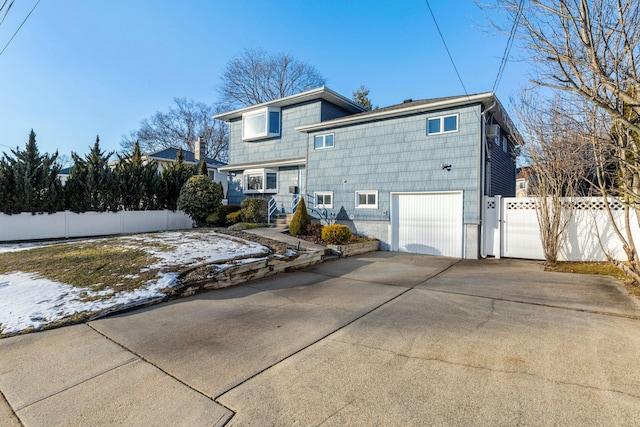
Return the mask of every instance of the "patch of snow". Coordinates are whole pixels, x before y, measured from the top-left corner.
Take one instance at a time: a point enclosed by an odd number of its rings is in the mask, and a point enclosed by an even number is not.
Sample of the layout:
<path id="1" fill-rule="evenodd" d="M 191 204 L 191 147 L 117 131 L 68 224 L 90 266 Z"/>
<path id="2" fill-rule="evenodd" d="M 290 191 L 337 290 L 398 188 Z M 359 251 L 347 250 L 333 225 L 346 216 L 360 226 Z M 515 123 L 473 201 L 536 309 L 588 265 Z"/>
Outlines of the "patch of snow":
<path id="1" fill-rule="evenodd" d="M 122 236 L 117 243 L 130 247 L 143 249 L 158 259 L 156 263 L 140 270 L 160 269 L 157 279 L 147 282 L 134 291 L 120 291 L 109 289 L 97 292 L 50 280 L 33 273 L 17 272 L 0 275 L 0 333 L 14 333 L 32 327 L 38 329 L 47 324 L 75 314 L 86 312 L 95 312 L 133 305 L 163 297 L 162 289 L 175 286 L 179 272 L 162 272 L 165 268 L 178 266 L 182 267 L 219 262 L 238 257 L 249 257 L 234 263 L 251 262 L 265 258 L 249 258 L 253 255 L 264 255 L 267 249 L 257 243 L 220 235 L 213 232 L 208 233 L 196 232 L 167 232 L 144 235 Z M 28 249 L 44 245 L 38 244 L 0 245 L 0 253 Z M 85 242 L 93 242 L 100 239 L 90 239 L 81 241 L 67 242 L 63 244 L 81 244 Z M 99 297 L 94 301 L 82 301 L 83 298 Z M 222 264 L 217 267 L 222 269 L 231 264 Z M 136 274 L 125 276 L 134 279 Z"/>

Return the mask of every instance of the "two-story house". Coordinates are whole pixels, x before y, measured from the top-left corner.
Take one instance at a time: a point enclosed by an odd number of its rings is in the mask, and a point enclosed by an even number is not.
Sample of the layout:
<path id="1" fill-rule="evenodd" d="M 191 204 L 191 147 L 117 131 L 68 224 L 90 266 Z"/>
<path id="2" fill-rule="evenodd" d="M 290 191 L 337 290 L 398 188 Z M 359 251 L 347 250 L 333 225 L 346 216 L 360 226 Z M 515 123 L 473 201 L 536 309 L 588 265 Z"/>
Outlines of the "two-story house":
<path id="1" fill-rule="evenodd" d="M 514 196 L 515 167 L 513 135 L 516 131 L 506 113 L 493 93 L 486 93 L 416 101 L 408 100 L 398 105 L 366 112 L 352 101 L 326 88 L 320 88 L 299 94 L 218 115 L 217 119 L 225 120 L 230 125 L 229 165 L 220 169 L 229 172 L 228 202 L 237 203 L 246 197 L 273 197 L 281 211 L 290 213 L 297 197 L 304 196 L 313 217 L 346 224 L 356 233 L 379 238 L 382 249 L 471 258 L 480 257 L 483 207 L 483 195 Z"/>

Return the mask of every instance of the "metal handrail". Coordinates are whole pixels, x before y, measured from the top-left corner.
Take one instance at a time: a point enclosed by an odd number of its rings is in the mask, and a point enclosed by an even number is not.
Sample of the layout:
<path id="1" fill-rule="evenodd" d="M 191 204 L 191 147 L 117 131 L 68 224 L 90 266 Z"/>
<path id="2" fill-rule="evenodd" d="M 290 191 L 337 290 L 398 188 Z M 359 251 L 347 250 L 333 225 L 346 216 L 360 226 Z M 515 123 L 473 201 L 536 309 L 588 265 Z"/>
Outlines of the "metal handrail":
<path id="1" fill-rule="evenodd" d="M 270 224 L 274 213 L 277 211 L 277 204 L 274 198 L 272 197 L 271 197 L 267 199 L 268 212 L 267 213 L 267 223 Z"/>

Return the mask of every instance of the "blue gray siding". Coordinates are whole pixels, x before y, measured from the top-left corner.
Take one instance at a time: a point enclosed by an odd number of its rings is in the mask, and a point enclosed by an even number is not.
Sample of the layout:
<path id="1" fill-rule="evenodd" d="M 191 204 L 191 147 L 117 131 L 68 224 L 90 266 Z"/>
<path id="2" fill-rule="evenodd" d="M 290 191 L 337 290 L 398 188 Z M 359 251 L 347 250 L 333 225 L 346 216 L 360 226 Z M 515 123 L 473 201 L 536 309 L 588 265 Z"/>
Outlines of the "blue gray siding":
<path id="1" fill-rule="evenodd" d="M 243 142 L 242 137 L 242 118 L 234 120 L 230 123 L 229 148 L 229 164 L 237 164 L 263 162 L 306 157 L 307 139 L 306 135 L 295 130 L 295 127 L 317 123 L 320 121 L 321 102 L 319 100 L 282 108 L 281 113 L 281 133 L 279 137 L 264 139 L 252 142 Z"/>
<path id="2" fill-rule="evenodd" d="M 362 124 L 311 134 L 309 139 L 308 180 L 307 192 L 312 195 L 314 191 L 334 191 L 334 208 L 328 211 L 334 215 L 356 221 L 389 221 L 390 192 L 463 191 L 464 223 L 479 223 L 478 175 L 480 136 L 480 105 L 397 118 Z M 427 118 L 459 112 L 459 131 L 455 133 L 427 136 Z M 356 190 L 378 190 L 378 209 L 355 209 L 355 194 Z M 313 136 L 325 133 L 334 133 L 334 149 L 313 150 Z M 451 170 L 447 171 L 440 168 L 443 163 L 452 165 Z"/>

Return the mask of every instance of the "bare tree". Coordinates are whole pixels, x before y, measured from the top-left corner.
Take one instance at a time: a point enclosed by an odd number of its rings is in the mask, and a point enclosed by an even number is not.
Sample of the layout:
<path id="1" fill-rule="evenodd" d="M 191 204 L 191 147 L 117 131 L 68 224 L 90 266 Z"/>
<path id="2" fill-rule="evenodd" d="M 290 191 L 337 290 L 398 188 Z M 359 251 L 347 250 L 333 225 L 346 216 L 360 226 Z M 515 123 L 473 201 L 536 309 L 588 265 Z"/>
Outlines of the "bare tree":
<path id="1" fill-rule="evenodd" d="M 249 106 L 269 101 L 319 87 L 323 86 L 327 80 L 313 66 L 298 60 L 287 54 L 270 54 L 260 49 L 247 49 L 228 63 L 225 68 L 221 77 L 220 95 L 224 102 L 236 106 Z"/>
<path id="2" fill-rule="evenodd" d="M 626 205 L 625 221 L 627 225 L 631 222 L 630 210 L 634 210 L 640 221 L 640 138 L 640 95 L 640 3 L 636 0 L 493 0 L 494 4 L 500 7 L 517 26 L 517 33 L 538 69 L 538 74 L 532 82 L 559 91 L 577 94 L 586 104 L 584 117 L 590 117 L 586 131 L 590 137 L 598 168 L 596 181 L 609 212 L 611 225 L 619 236 L 635 279 L 640 279 L 640 261 L 638 252 L 630 232 L 625 234 L 615 222 L 609 208 L 609 197 L 614 197 Z M 604 125 L 611 128 L 610 136 L 605 138 L 597 127 Z"/>
<path id="3" fill-rule="evenodd" d="M 228 128 L 222 121 L 212 119 L 217 112 L 227 111 L 226 107 L 220 106 L 216 107 L 184 98 L 174 98 L 175 106 L 170 106 L 168 112 L 157 112 L 152 116 L 142 121 L 138 130 L 133 131 L 128 135 L 122 135 L 121 149 L 126 152 L 132 152 L 137 141 L 144 153 L 170 147 L 182 148 L 193 151 L 198 137 L 207 142 L 207 156 L 220 161 L 226 161 L 228 157 Z"/>
<path id="4" fill-rule="evenodd" d="M 570 105 L 558 96 L 536 103 L 536 97 L 524 92 L 516 109 L 516 114 L 522 126 L 522 130 L 527 142 L 521 150 L 521 155 L 529 165 L 528 176 L 531 191 L 536 197 L 536 212 L 540 230 L 541 243 L 546 261 L 553 266 L 557 261 L 560 249 L 565 240 L 567 227 L 573 215 L 575 196 L 579 195 L 581 184 L 585 176 L 590 175 L 593 159 L 590 142 L 582 131 L 580 117 L 570 110 Z"/>

